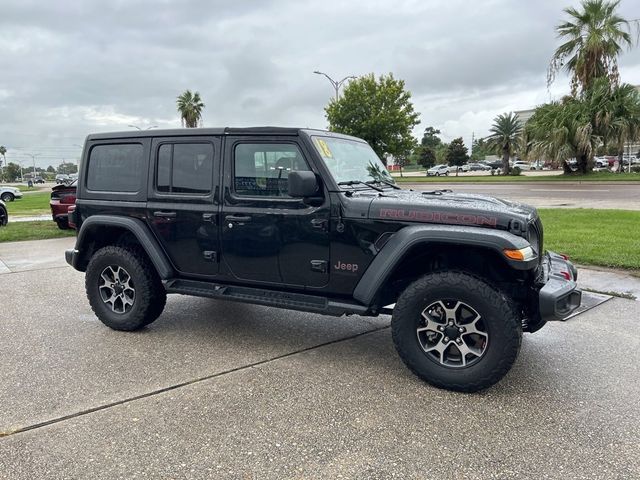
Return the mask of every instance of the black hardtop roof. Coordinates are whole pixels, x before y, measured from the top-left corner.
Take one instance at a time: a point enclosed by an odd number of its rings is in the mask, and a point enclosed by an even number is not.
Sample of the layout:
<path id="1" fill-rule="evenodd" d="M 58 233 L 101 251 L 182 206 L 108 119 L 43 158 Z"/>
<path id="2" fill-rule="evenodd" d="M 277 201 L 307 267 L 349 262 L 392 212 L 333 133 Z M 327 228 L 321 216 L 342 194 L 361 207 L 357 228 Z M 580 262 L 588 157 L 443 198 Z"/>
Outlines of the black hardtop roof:
<path id="1" fill-rule="evenodd" d="M 134 130 L 113 132 L 96 133 L 87 135 L 87 141 L 132 138 L 137 138 L 183 136 L 239 135 L 299 135 L 301 131 L 307 133 L 308 135 L 319 134 L 341 138 L 362 140 L 351 136 L 319 129 L 264 126 L 256 127 L 235 127 L 213 128 L 190 128 L 168 129 Z"/>

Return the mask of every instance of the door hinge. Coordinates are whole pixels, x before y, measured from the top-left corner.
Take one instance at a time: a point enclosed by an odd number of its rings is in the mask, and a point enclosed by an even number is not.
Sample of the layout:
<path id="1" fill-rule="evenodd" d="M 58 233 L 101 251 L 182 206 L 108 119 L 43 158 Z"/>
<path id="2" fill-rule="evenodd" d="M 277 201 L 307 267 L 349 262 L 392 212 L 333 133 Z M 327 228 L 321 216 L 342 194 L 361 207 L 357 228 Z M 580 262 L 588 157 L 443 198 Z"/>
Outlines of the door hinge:
<path id="1" fill-rule="evenodd" d="M 325 260 L 311 260 L 311 270 L 316 272 L 325 273 L 327 272 L 328 268 L 328 262 Z"/>
<path id="2" fill-rule="evenodd" d="M 209 261 L 213 261 L 213 262 L 217 261 L 217 252 L 215 251 L 204 251 L 203 254 L 205 260 Z"/>

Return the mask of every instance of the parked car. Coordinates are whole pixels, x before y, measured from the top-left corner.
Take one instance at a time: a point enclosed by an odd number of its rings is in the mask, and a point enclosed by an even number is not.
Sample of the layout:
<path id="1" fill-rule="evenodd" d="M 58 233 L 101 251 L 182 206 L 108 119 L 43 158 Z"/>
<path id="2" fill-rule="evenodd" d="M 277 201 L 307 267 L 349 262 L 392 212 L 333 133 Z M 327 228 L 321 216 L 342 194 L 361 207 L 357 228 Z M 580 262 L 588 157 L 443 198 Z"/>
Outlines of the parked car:
<path id="1" fill-rule="evenodd" d="M 75 247 L 64 252 L 67 263 L 85 274 L 87 300 L 98 319 L 113 330 L 132 331 L 150 325 L 162 314 L 168 294 L 182 294 L 338 316 L 392 314 L 390 335 L 401 358 L 417 376 L 439 387 L 470 392 L 486 388 L 501 380 L 516 360 L 524 332 L 536 332 L 550 320 L 562 320 L 582 303 L 576 269 L 564 256 L 544 251 L 542 223 L 535 207 L 444 190 L 416 192 L 398 187 L 372 148 L 361 139 L 332 132 L 292 128 L 258 127 L 254 128 L 210 128 L 104 133 L 88 135 L 83 152 L 75 211 L 71 216 L 78 229 Z M 548 332 L 548 339 L 561 334 L 559 327 Z"/>
<path id="2" fill-rule="evenodd" d="M 1 199 L 0 201 L 0 227 L 7 225 L 8 221 L 8 212 L 6 206 L 6 205 Z"/>
<path id="3" fill-rule="evenodd" d="M 8 186 L 0 186 L 0 198 L 4 203 L 9 202 L 22 198 L 23 194 L 19 189 L 14 187 Z"/>
<path id="4" fill-rule="evenodd" d="M 45 182 L 45 181 L 42 177 L 38 176 L 36 176 L 33 181 L 33 183 L 38 184 L 44 184 Z"/>
<path id="5" fill-rule="evenodd" d="M 55 178 L 55 183 L 57 184 L 61 184 L 66 182 L 69 180 L 69 176 L 65 174 L 57 174 Z"/>
<path id="6" fill-rule="evenodd" d="M 531 166 L 528 162 L 522 161 L 517 161 L 513 163 L 512 168 L 518 168 L 523 171 L 530 170 L 531 170 Z"/>
<path id="7" fill-rule="evenodd" d="M 490 167 L 491 170 L 500 169 L 502 169 L 503 165 L 502 161 L 498 160 L 494 160 L 496 161 L 486 162 L 486 165 Z"/>
<path id="8" fill-rule="evenodd" d="M 469 163 L 468 166 L 470 171 L 490 171 L 491 167 L 483 163 Z"/>
<path id="9" fill-rule="evenodd" d="M 451 166 L 449 167 L 449 171 L 450 173 L 463 172 L 469 172 L 469 168 L 468 164 L 463 164 L 465 165 L 457 166 Z"/>
<path id="10" fill-rule="evenodd" d="M 50 204 L 53 219 L 61 230 L 67 229 L 71 228 L 68 220 L 69 208 L 75 204 L 76 198 L 76 189 L 77 191 L 76 180 L 68 184 L 64 183 L 53 187 L 51 195 Z"/>
<path id="11" fill-rule="evenodd" d="M 449 172 L 449 168 L 447 165 L 441 164 L 443 165 L 437 165 L 427 170 L 427 176 L 439 176 L 443 175 L 448 176 Z"/>

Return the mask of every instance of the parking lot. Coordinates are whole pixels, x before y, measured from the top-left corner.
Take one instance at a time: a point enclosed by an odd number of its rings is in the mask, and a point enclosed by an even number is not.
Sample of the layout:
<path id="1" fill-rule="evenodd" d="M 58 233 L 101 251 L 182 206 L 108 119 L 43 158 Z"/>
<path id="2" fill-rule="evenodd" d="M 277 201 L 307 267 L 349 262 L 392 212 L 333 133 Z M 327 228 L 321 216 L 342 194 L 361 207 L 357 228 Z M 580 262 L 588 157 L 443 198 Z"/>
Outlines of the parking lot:
<path id="1" fill-rule="evenodd" d="M 248 305 L 171 295 L 161 319 L 137 334 L 111 331 L 94 318 L 84 294 L 83 275 L 66 266 L 61 252 L 73 244 L 72 238 L 0 245 L 0 337 L 3 341 L 0 362 L 0 479 L 58 478 L 508 478 L 638 478 L 640 474 L 640 384 L 638 380 L 640 302 L 615 298 L 566 322 L 550 324 L 534 335 L 525 335 L 520 357 L 510 374 L 494 388 L 479 394 L 461 394 L 435 389 L 415 378 L 398 359 L 390 339 L 389 318 L 336 318 Z"/>

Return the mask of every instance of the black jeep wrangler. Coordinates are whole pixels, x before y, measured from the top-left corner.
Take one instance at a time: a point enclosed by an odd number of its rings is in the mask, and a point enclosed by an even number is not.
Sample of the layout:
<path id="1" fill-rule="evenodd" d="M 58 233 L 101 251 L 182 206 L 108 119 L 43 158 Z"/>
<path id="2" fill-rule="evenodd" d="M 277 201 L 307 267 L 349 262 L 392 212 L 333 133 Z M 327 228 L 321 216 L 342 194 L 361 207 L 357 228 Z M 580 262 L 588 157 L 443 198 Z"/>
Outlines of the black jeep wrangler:
<path id="1" fill-rule="evenodd" d="M 82 158 L 75 211 L 71 219 L 79 231 L 75 248 L 66 252 L 67 263 L 86 274 L 86 291 L 93 311 L 104 324 L 116 330 L 135 330 L 151 323 L 163 312 L 167 292 L 201 296 L 339 316 L 392 314 L 392 339 L 405 364 L 416 374 L 435 386 L 462 391 L 476 391 L 496 383 L 507 373 L 517 357 L 523 332 L 535 332 L 549 320 L 560 320 L 580 305 L 581 293 L 576 287 L 576 270 L 564 257 L 543 250 L 543 229 L 535 208 L 489 197 L 436 190 L 419 192 L 399 188 L 369 145 L 357 138 L 319 130 L 266 127 L 262 128 L 186 129 L 88 135 Z"/>

